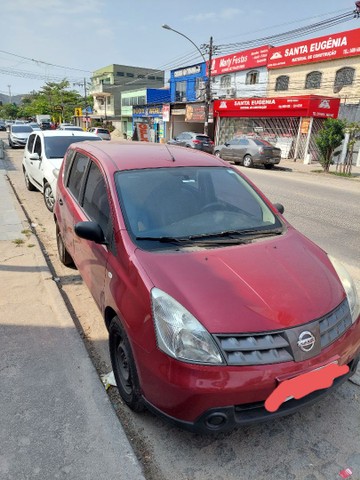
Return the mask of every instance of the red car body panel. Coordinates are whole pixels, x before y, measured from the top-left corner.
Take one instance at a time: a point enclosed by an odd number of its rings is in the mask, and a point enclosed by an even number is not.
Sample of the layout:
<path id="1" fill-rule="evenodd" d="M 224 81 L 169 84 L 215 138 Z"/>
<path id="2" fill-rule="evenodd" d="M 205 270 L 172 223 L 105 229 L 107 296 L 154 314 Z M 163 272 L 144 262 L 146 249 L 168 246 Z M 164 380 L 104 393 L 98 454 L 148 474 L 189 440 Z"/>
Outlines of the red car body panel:
<path id="1" fill-rule="evenodd" d="M 147 251 L 136 246 L 128 232 L 117 197 L 114 175 L 117 170 L 187 166 L 223 166 L 231 168 L 227 163 L 207 154 L 180 147 L 124 144 L 98 142 L 102 145 L 90 143 L 83 147 L 79 144 L 70 148 L 87 154 L 99 166 L 105 177 L 111 206 L 116 252 L 115 256 L 107 247 L 76 237 L 73 232 L 74 224 L 80 221 L 87 221 L 87 217 L 64 185 L 64 162 L 60 171 L 55 216 L 67 248 L 104 316 L 109 309 L 117 314 L 125 328 L 131 344 L 143 395 L 148 403 L 167 416 L 186 422 L 194 422 L 205 412 L 210 409 L 265 401 L 283 378 L 290 378 L 327 364 L 336 359 L 341 366 L 347 364 L 358 356 L 360 351 L 360 318 L 337 340 L 312 358 L 298 362 L 293 361 L 266 365 L 237 366 L 221 365 L 201 365 L 182 362 L 167 355 L 157 347 L 151 304 L 151 289 L 156 286 L 182 304 L 212 334 L 254 333 L 280 330 L 306 324 L 320 318 L 337 307 L 345 298 L 344 289 L 326 253 L 297 231 L 283 219 L 286 229 L 282 235 L 257 240 L 252 243 L 208 249 L 192 248 L 176 250 Z M 266 200 L 269 207 L 276 213 L 275 208 Z M 264 195 L 254 187 L 264 200 Z M 59 197 L 64 204 L 59 207 Z"/>

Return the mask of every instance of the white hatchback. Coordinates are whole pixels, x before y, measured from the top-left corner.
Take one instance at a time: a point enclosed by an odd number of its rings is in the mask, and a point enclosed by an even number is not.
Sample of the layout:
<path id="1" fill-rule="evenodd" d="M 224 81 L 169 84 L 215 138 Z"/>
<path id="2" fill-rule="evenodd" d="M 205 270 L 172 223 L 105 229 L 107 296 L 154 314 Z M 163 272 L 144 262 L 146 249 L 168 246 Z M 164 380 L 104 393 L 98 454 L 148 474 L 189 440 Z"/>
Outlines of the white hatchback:
<path id="1" fill-rule="evenodd" d="M 56 186 L 58 173 L 66 151 L 70 144 L 83 141 L 101 141 L 100 137 L 92 133 L 87 132 L 59 130 L 47 130 L 43 131 L 34 131 L 29 137 L 25 147 L 22 165 L 25 179 L 25 183 L 28 190 L 38 190 L 43 193 L 45 204 L 49 211 L 53 211 L 56 193 Z"/>

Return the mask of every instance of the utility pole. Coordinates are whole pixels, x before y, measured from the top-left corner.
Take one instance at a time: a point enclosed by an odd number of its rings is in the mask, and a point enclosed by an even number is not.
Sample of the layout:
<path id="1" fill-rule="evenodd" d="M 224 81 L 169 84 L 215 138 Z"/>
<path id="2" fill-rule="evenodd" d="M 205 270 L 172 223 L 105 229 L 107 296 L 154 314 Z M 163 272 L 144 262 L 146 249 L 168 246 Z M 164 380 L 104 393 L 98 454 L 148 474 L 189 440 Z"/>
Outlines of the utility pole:
<path id="1" fill-rule="evenodd" d="M 209 121 L 211 102 L 211 68 L 212 64 L 213 46 L 213 38 L 211 35 L 209 45 L 205 45 L 204 48 L 208 48 L 208 68 L 206 84 L 205 91 L 205 98 L 204 119 L 204 134 L 208 136 L 209 130 Z"/>
<path id="2" fill-rule="evenodd" d="M 86 79 L 85 77 L 84 79 L 84 90 L 85 108 L 85 121 L 86 129 L 88 129 L 88 113 L 87 96 Z"/>
<path id="3" fill-rule="evenodd" d="M 6 85 L 8 86 L 9 94 L 9 102 L 11 105 L 12 101 L 11 88 L 11 85 Z"/>

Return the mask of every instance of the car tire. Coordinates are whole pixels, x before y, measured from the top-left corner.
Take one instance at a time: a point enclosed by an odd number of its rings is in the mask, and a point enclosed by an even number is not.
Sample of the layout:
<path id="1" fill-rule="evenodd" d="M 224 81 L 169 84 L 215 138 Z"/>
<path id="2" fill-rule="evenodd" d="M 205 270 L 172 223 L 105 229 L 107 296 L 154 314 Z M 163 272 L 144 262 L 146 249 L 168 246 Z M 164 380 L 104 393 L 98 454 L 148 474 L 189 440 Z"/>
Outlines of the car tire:
<path id="1" fill-rule="evenodd" d="M 273 169 L 274 165 L 272 164 L 264 164 L 265 169 L 269 170 Z"/>
<path id="2" fill-rule="evenodd" d="M 248 168 L 249 168 L 253 166 L 253 161 L 251 155 L 248 154 L 244 156 L 243 161 L 243 165 Z"/>
<path id="3" fill-rule="evenodd" d="M 43 192 L 44 202 L 47 208 L 50 212 L 53 212 L 55 201 L 55 200 L 50 184 L 47 182 L 45 182 Z"/>
<path id="4" fill-rule="evenodd" d="M 64 265 L 68 267 L 74 267 L 75 265 L 73 260 L 66 248 L 62 238 L 60 232 L 59 226 L 56 223 L 56 234 L 57 248 L 60 262 Z"/>
<path id="5" fill-rule="evenodd" d="M 217 150 L 217 151 L 214 152 L 214 155 L 219 158 L 221 158 L 221 152 Z"/>
<path id="6" fill-rule="evenodd" d="M 123 326 L 118 317 L 114 317 L 109 326 L 109 350 L 114 374 L 119 393 L 123 400 L 128 406 L 132 410 L 136 412 L 142 412 L 145 408 L 144 401 L 141 392 L 137 371 L 128 337 Z"/>
<path id="7" fill-rule="evenodd" d="M 29 178 L 28 174 L 24 168 L 23 172 L 24 174 L 25 185 L 27 189 L 27 190 L 31 191 L 35 191 L 36 189 L 36 188 L 32 183 Z"/>

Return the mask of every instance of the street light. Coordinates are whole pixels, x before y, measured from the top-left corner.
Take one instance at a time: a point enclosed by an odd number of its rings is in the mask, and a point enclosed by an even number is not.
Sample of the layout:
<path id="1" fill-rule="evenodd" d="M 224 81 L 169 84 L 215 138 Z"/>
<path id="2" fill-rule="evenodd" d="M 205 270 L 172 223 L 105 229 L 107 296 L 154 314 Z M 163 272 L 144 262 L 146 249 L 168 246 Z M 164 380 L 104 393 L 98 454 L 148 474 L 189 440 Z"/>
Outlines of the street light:
<path id="1" fill-rule="evenodd" d="M 211 95 L 211 62 L 213 46 L 212 44 L 213 40 L 210 36 L 209 51 L 209 55 L 208 72 L 205 91 L 205 97 L 204 120 L 204 134 L 208 136 L 209 113 L 210 109 Z M 163 24 L 162 28 L 172 31 L 180 35 L 188 40 L 196 49 L 199 53 L 206 65 L 207 60 L 205 58 L 199 47 L 186 35 L 174 29 L 167 24 Z"/>

